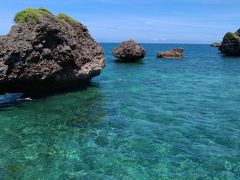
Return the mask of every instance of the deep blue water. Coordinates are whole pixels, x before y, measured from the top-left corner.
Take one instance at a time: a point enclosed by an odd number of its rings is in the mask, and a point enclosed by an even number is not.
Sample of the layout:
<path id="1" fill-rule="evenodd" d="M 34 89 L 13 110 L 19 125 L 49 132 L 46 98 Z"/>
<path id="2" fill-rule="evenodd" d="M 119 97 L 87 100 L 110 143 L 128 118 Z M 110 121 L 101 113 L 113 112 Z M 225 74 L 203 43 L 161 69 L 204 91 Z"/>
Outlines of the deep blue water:
<path id="1" fill-rule="evenodd" d="M 91 85 L 87 89 L 60 94 L 14 105 L 6 108 L 2 108 L 0 112 L 0 179 L 102 179 L 106 180 L 115 179 L 153 180 L 164 179 L 221 179 L 226 180 L 239 179 L 240 175 L 240 58 L 225 57 L 218 53 L 217 49 L 206 45 L 143 44 L 147 51 L 147 56 L 144 60 L 137 63 L 117 63 L 110 53 L 117 44 L 103 44 L 106 56 L 106 67 L 100 76 L 93 79 Z M 156 59 L 157 50 L 167 50 L 176 47 L 184 47 L 186 57 L 182 60 L 176 60 Z M 4 101 L 2 96 L 0 102 Z"/>

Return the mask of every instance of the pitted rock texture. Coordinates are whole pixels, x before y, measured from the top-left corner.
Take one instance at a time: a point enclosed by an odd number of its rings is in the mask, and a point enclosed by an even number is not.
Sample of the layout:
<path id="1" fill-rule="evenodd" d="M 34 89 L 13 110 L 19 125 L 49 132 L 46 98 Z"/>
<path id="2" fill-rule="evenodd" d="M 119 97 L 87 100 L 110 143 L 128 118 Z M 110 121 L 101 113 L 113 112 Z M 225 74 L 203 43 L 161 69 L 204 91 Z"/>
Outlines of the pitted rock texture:
<path id="1" fill-rule="evenodd" d="M 117 58 L 124 61 L 136 61 L 144 58 L 146 54 L 146 52 L 144 48 L 134 41 L 133 40 L 129 40 L 121 43 L 118 47 L 113 50 L 112 54 Z"/>
<path id="2" fill-rule="evenodd" d="M 18 23 L 12 27 L 8 35 L 0 36 L 0 92 L 27 92 L 56 90 L 60 88 L 65 88 L 81 84 L 88 81 L 93 77 L 99 75 L 105 64 L 103 49 L 94 40 L 89 33 L 87 27 L 78 22 L 67 19 L 59 19 L 51 14 L 48 15 L 42 15 L 40 20 L 37 22 L 33 21 Z"/>

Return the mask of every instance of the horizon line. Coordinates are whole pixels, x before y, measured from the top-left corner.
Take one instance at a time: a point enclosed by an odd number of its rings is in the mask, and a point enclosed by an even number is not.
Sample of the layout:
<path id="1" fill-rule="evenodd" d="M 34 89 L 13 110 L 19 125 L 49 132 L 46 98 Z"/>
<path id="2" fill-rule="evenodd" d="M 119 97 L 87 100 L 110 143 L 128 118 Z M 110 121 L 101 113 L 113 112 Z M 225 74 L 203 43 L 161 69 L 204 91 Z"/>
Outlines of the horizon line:
<path id="1" fill-rule="evenodd" d="M 138 42 L 136 43 L 143 44 L 179 44 L 194 45 L 209 45 L 212 43 L 187 43 L 181 42 L 183 43 L 171 42 L 170 43 L 166 42 L 162 43 L 164 42 Z M 120 44 L 124 41 L 118 42 L 104 42 L 96 41 L 96 42 L 104 44 L 104 43 L 109 44 Z"/>

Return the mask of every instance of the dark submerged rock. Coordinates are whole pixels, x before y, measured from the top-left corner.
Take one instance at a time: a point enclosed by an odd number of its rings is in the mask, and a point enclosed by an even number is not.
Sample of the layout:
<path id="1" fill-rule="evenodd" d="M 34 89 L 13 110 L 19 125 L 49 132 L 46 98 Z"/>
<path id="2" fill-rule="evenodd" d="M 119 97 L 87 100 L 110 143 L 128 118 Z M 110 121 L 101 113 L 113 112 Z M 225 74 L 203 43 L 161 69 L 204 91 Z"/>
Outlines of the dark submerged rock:
<path id="1" fill-rule="evenodd" d="M 119 59 L 127 62 L 130 61 L 136 61 L 144 58 L 146 54 L 146 52 L 144 48 L 134 41 L 133 40 L 129 40 L 121 43 L 118 47 L 114 49 L 112 53 L 113 55 L 114 56 Z"/>
<path id="2" fill-rule="evenodd" d="M 30 8 L 18 13 L 15 18 L 16 25 L 13 26 L 9 34 L 0 37 L 0 92 L 37 92 L 62 89 L 79 85 L 88 81 L 93 77 L 99 75 L 105 65 L 103 49 L 96 43 L 89 33 L 87 27 L 73 19 L 63 14 L 56 16 L 53 15 L 44 9 L 34 9 Z M 30 17 L 28 13 L 32 14 Z"/>
<path id="3" fill-rule="evenodd" d="M 174 48 L 174 49 L 167 51 L 160 51 L 157 53 L 157 57 L 160 58 L 170 58 L 177 59 L 181 59 L 183 58 L 183 54 L 184 50 L 183 48 Z"/>
<path id="4" fill-rule="evenodd" d="M 230 32 L 226 33 L 224 37 L 223 36 L 223 40 L 221 46 L 219 48 L 220 51 L 224 54 L 228 56 L 240 56 L 240 29 L 239 29 L 234 33 Z"/>

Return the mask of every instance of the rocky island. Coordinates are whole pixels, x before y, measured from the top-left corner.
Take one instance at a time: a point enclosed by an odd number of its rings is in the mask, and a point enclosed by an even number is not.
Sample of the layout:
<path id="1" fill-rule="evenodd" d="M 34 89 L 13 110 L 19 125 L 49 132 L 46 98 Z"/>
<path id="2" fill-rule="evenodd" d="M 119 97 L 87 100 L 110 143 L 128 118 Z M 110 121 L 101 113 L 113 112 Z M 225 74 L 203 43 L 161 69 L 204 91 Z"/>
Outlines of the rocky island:
<path id="1" fill-rule="evenodd" d="M 213 42 L 215 43 L 210 44 L 210 46 L 215 47 L 220 47 L 221 45 L 221 43 L 217 42 Z"/>
<path id="2" fill-rule="evenodd" d="M 103 49 L 94 40 L 89 33 L 87 27 L 67 15 L 63 14 L 54 15 L 45 8 L 34 9 L 32 8 L 28 8 L 16 14 L 14 19 L 15 23 L 8 34 L 0 37 L 0 92 L 31 92 L 48 91 L 75 86 L 88 81 L 93 77 L 99 75 L 105 64 Z"/>
<path id="3" fill-rule="evenodd" d="M 224 54 L 230 56 L 240 56 L 240 29 L 237 29 L 239 30 L 233 33 L 231 32 L 226 33 L 226 34 L 223 38 L 223 40 L 221 46 L 220 45 L 219 50 Z"/>
<path id="4" fill-rule="evenodd" d="M 173 49 L 172 49 L 168 51 L 160 51 L 157 53 L 157 57 L 159 58 L 174 59 L 182 59 L 183 57 L 183 53 L 184 49 L 182 48 L 175 48 Z"/>
<path id="5" fill-rule="evenodd" d="M 129 40 L 121 43 L 118 47 L 113 50 L 112 54 L 117 58 L 125 62 L 130 62 L 139 60 L 144 58 L 146 54 L 146 53 L 145 49 L 133 40 Z"/>

